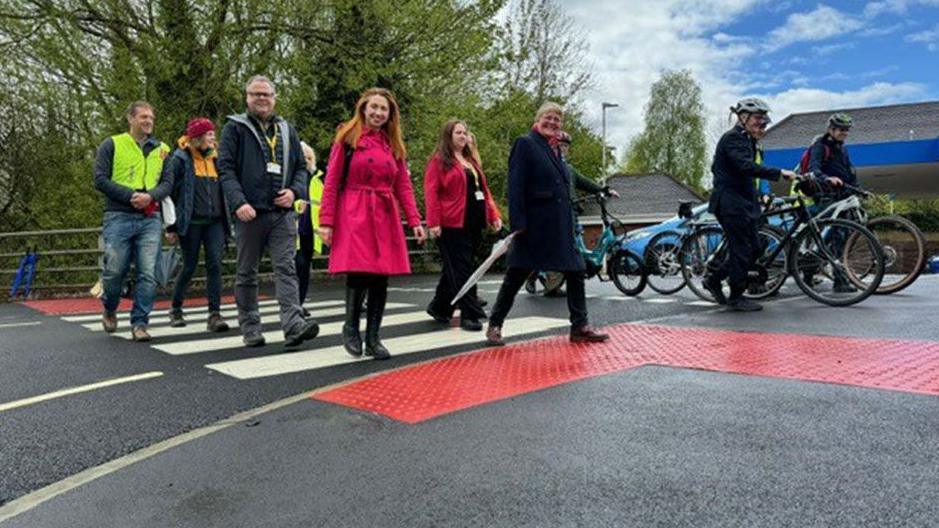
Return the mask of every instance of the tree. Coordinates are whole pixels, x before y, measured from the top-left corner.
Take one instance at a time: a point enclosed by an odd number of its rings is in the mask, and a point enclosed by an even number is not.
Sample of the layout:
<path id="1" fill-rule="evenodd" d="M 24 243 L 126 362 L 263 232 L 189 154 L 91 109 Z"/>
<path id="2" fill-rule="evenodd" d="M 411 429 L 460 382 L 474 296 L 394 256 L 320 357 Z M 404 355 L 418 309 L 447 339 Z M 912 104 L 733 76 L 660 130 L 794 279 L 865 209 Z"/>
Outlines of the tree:
<path id="1" fill-rule="evenodd" d="M 660 172 L 673 176 L 697 190 L 702 190 L 702 180 L 706 170 L 706 161 L 705 119 L 700 87 L 688 70 L 676 71 L 665 71 L 651 89 L 650 99 L 645 108 L 645 128 L 629 145 L 626 161 L 627 172 L 634 173 Z"/>

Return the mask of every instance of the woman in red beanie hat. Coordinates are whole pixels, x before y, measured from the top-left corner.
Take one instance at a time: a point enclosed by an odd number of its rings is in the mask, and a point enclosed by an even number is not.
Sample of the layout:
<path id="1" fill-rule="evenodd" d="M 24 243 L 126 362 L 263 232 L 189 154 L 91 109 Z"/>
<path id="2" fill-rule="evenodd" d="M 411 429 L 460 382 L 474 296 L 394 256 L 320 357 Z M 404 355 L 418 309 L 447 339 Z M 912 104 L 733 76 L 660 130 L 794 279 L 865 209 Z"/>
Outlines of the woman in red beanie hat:
<path id="1" fill-rule="evenodd" d="M 205 247 L 206 293 L 208 298 L 209 312 L 206 328 L 212 332 L 225 332 L 230 328 L 220 315 L 221 273 L 221 264 L 226 238 L 230 230 L 226 204 L 219 182 L 215 166 L 216 144 L 214 124 L 208 118 L 194 118 L 188 124 L 185 135 L 178 139 L 178 147 L 164 164 L 164 174 L 168 171 L 174 182 L 172 197 L 176 210 L 176 223 L 168 228 L 171 241 L 178 237 L 183 253 L 183 267 L 174 286 L 170 324 L 174 327 L 185 326 L 182 307 L 188 285 L 198 263 L 200 248 Z"/>

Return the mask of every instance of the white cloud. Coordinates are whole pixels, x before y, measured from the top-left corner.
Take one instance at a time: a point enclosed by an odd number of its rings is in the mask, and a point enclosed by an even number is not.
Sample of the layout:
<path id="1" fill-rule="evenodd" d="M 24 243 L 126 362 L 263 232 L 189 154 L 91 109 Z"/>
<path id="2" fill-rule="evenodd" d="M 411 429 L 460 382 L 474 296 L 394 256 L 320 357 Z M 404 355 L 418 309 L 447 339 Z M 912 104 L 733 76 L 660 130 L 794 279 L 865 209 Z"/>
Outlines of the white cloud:
<path id="1" fill-rule="evenodd" d="M 809 88 L 797 88 L 788 90 L 775 94 L 768 94 L 764 96 L 773 109 L 773 113 L 778 116 L 785 116 L 792 113 L 863 107 L 868 106 L 903 102 L 925 95 L 926 90 L 924 86 L 916 83 L 896 83 L 878 82 L 863 87 L 857 90 L 842 92 L 835 92 L 821 89 Z"/>
<path id="2" fill-rule="evenodd" d="M 904 23 L 897 23 L 889 26 L 882 26 L 870 27 L 860 32 L 859 35 L 863 37 L 872 37 L 889 35 L 898 31 L 904 27 Z"/>
<path id="3" fill-rule="evenodd" d="M 881 0 L 879 1 L 873 1 L 866 4 L 863 12 L 865 17 L 872 18 L 884 14 L 905 14 L 910 7 L 918 5 L 929 6 L 939 6 L 939 0 Z"/>
<path id="4" fill-rule="evenodd" d="M 906 38 L 907 42 L 925 43 L 930 51 L 939 51 L 939 23 L 931 30 L 924 31 L 907 36 Z"/>
<path id="5" fill-rule="evenodd" d="M 769 35 L 769 41 L 765 48 L 769 51 L 774 51 L 798 42 L 811 41 L 820 41 L 855 31 L 863 26 L 863 21 L 829 6 L 819 5 L 814 11 L 790 14 L 784 25 L 773 30 Z"/>
<path id="6" fill-rule="evenodd" d="M 812 49 L 816 56 L 826 56 L 831 55 L 837 52 L 849 49 L 853 49 L 855 46 L 855 42 L 845 42 L 843 43 L 838 43 L 818 46 L 814 46 Z"/>

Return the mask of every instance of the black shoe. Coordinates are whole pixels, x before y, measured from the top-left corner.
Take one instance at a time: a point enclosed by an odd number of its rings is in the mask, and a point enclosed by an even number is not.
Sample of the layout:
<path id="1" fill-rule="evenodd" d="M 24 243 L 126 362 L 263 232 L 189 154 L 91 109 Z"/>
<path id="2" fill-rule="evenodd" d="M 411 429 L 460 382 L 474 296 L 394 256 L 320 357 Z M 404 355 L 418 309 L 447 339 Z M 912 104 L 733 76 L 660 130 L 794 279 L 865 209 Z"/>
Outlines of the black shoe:
<path id="1" fill-rule="evenodd" d="M 714 280 L 714 275 L 707 275 L 702 282 L 702 286 L 710 293 L 711 293 L 717 303 L 721 305 L 727 304 L 728 300 L 723 292 L 720 280 Z"/>
<path id="2" fill-rule="evenodd" d="M 250 347 L 260 347 L 265 346 L 266 342 L 265 338 L 260 331 L 253 331 L 246 333 L 243 337 L 243 342 L 245 346 Z"/>
<path id="3" fill-rule="evenodd" d="M 450 317 L 446 317 L 442 315 L 435 312 L 432 308 L 432 306 L 428 306 L 426 313 L 435 321 L 442 324 L 449 324 L 450 320 Z"/>
<path id="4" fill-rule="evenodd" d="M 115 332 L 118 326 L 118 321 L 115 312 L 105 312 L 102 316 L 102 322 L 103 328 L 106 333 L 110 334 Z"/>
<path id="5" fill-rule="evenodd" d="M 470 331 L 482 331 L 483 327 L 482 323 L 476 319 L 467 319 L 461 318 L 460 326 L 463 330 Z"/>
<path id="6" fill-rule="evenodd" d="M 311 312 L 307 309 L 306 308 L 301 306 L 301 313 L 302 317 L 306 318 L 310 318 L 311 316 Z"/>
<path id="7" fill-rule="evenodd" d="M 850 284 L 846 282 L 836 282 L 833 286 L 833 292 L 838 293 L 854 293 L 858 291 L 858 289 Z"/>
<path id="8" fill-rule="evenodd" d="M 368 290 L 368 299 L 366 311 L 366 322 L 365 355 L 370 356 L 377 360 L 382 360 L 389 359 L 391 356 L 389 352 L 381 342 L 379 337 L 380 327 L 387 298 L 387 288 L 386 284 L 370 286 Z"/>
<path id="9" fill-rule="evenodd" d="M 210 312 L 207 322 L 207 330 L 214 333 L 225 332 L 229 330 L 229 325 L 222 318 L 219 312 Z"/>
<path id="10" fill-rule="evenodd" d="M 286 337 L 284 344 L 286 348 L 290 348 L 299 346 L 305 341 L 315 338 L 319 332 L 319 325 L 314 319 L 308 319 L 310 320 L 305 320 L 300 329 L 295 335 Z"/>
<path id="11" fill-rule="evenodd" d="M 485 300 L 477 296 L 476 300 L 479 307 L 484 307 L 488 305 L 488 302 Z"/>
<path id="12" fill-rule="evenodd" d="M 346 292 L 346 301 L 345 305 L 346 313 L 345 321 L 342 328 L 343 344 L 345 350 L 354 357 L 360 357 L 363 353 L 363 345 L 360 330 L 360 319 L 367 288 L 352 288 L 347 285 Z"/>
<path id="13" fill-rule="evenodd" d="M 764 307 L 760 304 L 745 298 L 740 298 L 729 300 L 727 304 L 728 311 L 747 312 L 753 312 L 762 310 Z"/>
<path id="14" fill-rule="evenodd" d="M 185 327 L 186 323 L 184 319 L 182 309 L 173 309 L 170 313 L 170 327 Z"/>

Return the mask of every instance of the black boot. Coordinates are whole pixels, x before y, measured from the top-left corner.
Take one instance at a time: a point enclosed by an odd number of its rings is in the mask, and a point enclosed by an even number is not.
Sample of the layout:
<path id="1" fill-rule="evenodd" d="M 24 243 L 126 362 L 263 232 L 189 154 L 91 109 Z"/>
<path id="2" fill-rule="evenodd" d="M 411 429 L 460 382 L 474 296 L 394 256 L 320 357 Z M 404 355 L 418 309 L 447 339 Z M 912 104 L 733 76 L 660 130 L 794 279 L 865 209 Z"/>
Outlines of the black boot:
<path id="1" fill-rule="evenodd" d="M 347 285 L 346 290 L 346 298 L 345 302 L 346 316 L 342 331 L 344 348 L 350 354 L 357 357 L 361 356 L 363 352 L 360 330 L 360 321 L 363 304 L 366 292 L 366 288 L 355 288 Z"/>
<path id="2" fill-rule="evenodd" d="M 379 284 L 373 284 L 369 287 L 366 314 L 367 323 L 366 330 L 366 335 L 365 354 L 372 357 L 377 360 L 388 359 L 392 356 L 380 341 L 379 334 L 382 319 L 387 297 L 387 283 L 381 283 Z"/>

